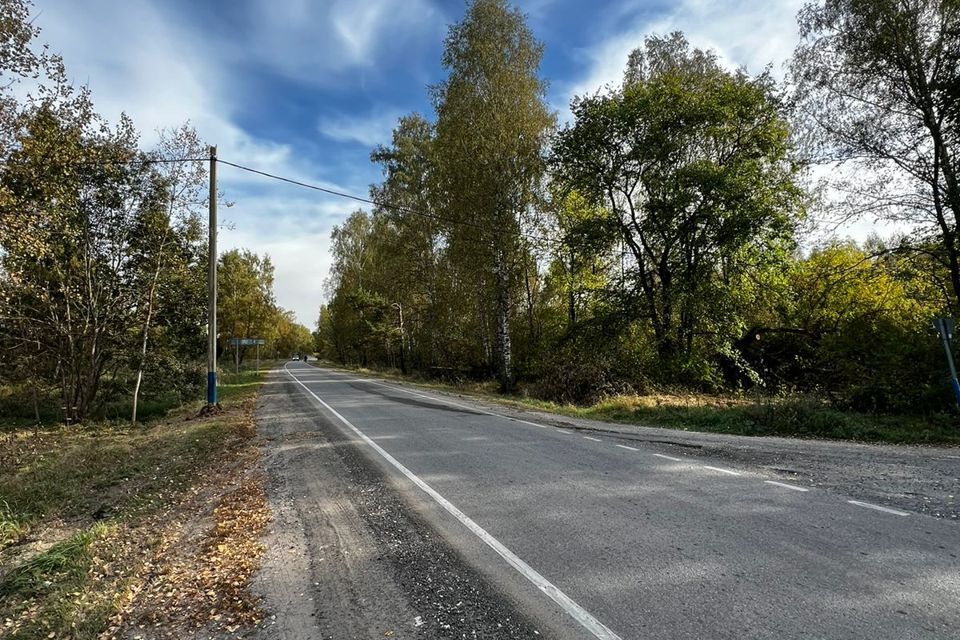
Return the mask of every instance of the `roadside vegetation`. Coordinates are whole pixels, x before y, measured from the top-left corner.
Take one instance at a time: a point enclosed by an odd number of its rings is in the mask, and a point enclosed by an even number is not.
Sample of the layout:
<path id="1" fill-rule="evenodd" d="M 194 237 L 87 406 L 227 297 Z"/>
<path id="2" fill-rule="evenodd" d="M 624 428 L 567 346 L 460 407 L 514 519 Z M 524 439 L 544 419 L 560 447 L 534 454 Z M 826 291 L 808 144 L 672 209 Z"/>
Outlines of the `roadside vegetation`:
<path id="1" fill-rule="evenodd" d="M 448 77 L 430 89 L 436 112 L 400 118 L 390 143 L 371 153 L 384 178 L 371 192 L 378 205 L 356 213 L 333 231 L 329 301 L 320 310 L 315 337 L 318 354 L 340 365 L 400 369 L 434 381 L 457 380 L 524 396 L 566 413 L 708 430 L 908 442 L 955 442 L 960 427 L 935 318 L 955 316 L 960 302 L 960 155 L 960 58 L 960 14 L 955 3 L 830 0 L 810 3 L 797 17 L 802 37 L 785 79 L 729 68 L 713 52 L 697 49 L 680 33 L 650 35 L 624 61 L 623 81 L 574 99 L 567 124 L 557 124 L 546 105 L 546 84 L 537 71 L 543 51 L 521 14 L 504 0 L 474 0 L 462 21 L 450 28 L 442 61 Z M 879 220 L 907 223 L 909 232 L 855 241 L 828 233 L 840 222 Z"/>
<path id="2" fill-rule="evenodd" d="M 195 400 L 161 418 L 134 427 L 125 422 L 88 422 L 82 425 L 19 426 L 0 421 L 0 636 L 11 638 L 95 638 L 109 629 L 135 631 L 140 626 L 161 625 L 161 637 L 179 637 L 203 627 L 222 631 L 257 622 L 262 615 L 244 588 L 259 556 L 258 534 L 269 518 L 256 470 L 257 450 L 253 443 L 252 407 L 260 377 L 251 371 L 225 375 L 222 414 L 212 417 L 194 418 L 201 403 Z"/>
<path id="3" fill-rule="evenodd" d="M 142 149 L 136 125 L 126 116 L 111 124 L 98 114 L 90 90 L 73 85 L 65 62 L 39 41 L 28 0 L 0 0 L 0 408 L 3 416 L 48 423 L 53 420 L 75 423 L 124 417 L 133 424 L 197 397 L 205 383 L 208 174 L 208 148 L 189 124 L 159 132 L 155 147 Z M 243 364 L 254 357 L 254 347 L 232 347 L 231 338 L 259 338 L 267 341 L 262 357 L 286 355 L 310 345 L 310 332 L 274 302 L 271 258 L 237 248 L 218 256 L 220 293 L 218 351 L 222 361 Z"/>
<path id="4" fill-rule="evenodd" d="M 157 145 L 144 149 L 134 123 L 125 116 L 111 124 L 98 114 L 90 90 L 72 84 L 66 62 L 40 41 L 30 0 L 0 0 L 0 637 L 22 639 L 222 635 L 256 624 L 263 616 L 246 585 L 260 558 L 259 536 L 269 518 L 260 477 L 252 411 L 261 376 L 251 371 L 255 349 L 231 346 L 231 337 L 264 338 L 262 368 L 268 370 L 274 358 L 310 347 L 311 333 L 275 302 L 271 259 L 238 248 L 218 256 L 219 313 L 220 409 L 198 417 L 206 377 L 207 147 L 189 124 L 159 132 Z"/>

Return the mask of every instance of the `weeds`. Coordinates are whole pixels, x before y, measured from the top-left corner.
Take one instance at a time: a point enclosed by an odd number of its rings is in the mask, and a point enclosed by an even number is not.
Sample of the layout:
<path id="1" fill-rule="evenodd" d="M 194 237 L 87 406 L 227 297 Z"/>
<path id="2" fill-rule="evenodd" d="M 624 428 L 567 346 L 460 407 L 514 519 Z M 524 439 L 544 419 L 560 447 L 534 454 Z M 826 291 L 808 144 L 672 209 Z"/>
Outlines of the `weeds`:
<path id="1" fill-rule="evenodd" d="M 257 390 L 259 377 L 254 373 L 241 373 L 239 377 L 226 379 L 221 389 L 227 406 L 234 408 L 213 419 L 193 419 L 199 403 L 170 414 L 166 419 L 142 425 L 98 423 L 41 429 L 0 427 L 0 626 L 0 636 L 28 640 L 52 637 L 96 638 L 107 628 L 151 552 L 155 532 L 168 524 L 165 514 L 206 482 L 212 466 L 253 435 L 248 416 L 239 406 Z"/>

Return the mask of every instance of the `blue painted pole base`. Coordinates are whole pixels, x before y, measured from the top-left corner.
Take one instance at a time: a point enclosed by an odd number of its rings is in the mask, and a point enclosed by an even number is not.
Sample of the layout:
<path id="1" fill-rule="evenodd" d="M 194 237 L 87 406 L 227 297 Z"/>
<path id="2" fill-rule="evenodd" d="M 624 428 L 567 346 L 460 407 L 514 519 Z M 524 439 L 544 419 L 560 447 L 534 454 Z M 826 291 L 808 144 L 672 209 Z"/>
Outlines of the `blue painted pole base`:
<path id="1" fill-rule="evenodd" d="M 213 405 L 217 404 L 217 390 L 216 371 L 210 371 L 207 375 L 207 405 Z"/>
<path id="2" fill-rule="evenodd" d="M 960 383 L 957 378 L 952 378 L 952 384 L 953 388 L 957 401 L 958 407 L 960 407 Z"/>

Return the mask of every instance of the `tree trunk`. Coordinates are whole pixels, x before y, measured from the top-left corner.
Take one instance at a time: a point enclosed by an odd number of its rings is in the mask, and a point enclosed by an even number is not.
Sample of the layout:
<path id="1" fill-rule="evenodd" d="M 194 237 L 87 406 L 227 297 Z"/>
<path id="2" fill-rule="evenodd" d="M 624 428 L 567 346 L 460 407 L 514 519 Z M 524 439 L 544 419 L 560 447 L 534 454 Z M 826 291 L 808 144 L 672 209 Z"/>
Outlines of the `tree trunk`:
<path id="1" fill-rule="evenodd" d="M 137 424 L 137 403 L 140 398 L 140 385 L 143 380 L 143 370 L 147 362 L 147 341 L 150 336 L 150 322 L 153 318 L 153 303 L 157 290 L 157 282 L 160 278 L 160 272 L 163 267 L 163 249 L 167 242 L 167 233 L 164 232 L 163 239 L 160 243 L 160 247 L 157 253 L 157 268 L 153 270 L 153 280 L 150 284 L 150 290 L 147 294 L 147 316 L 143 322 L 143 339 L 140 344 L 140 361 L 137 365 L 137 382 L 133 388 L 133 410 L 130 417 L 130 424 Z M 171 210 L 173 206 L 171 202 Z"/>
<path id="2" fill-rule="evenodd" d="M 569 268 L 568 273 L 569 277 L 568 288 L 568 331 L 572 331 L 576 325 L 576 302 L 575 279 L 575 259 L 573 250 L 571 246 Z M 622 267 L 622 254 L 621 256 L 621 269 Z"/>
<path id="3" fill-rule="evenodd" d="M 497 354 L 498 376 L 501 392 L 507 393 L 511 391 L 513 386 L 512 355 L 511 347 L 509 313 L 509 276 L 506 259 L 503 249 L 498 248 L 496 254 L 496 281 L 495 286 L 496 290 L 497 322 Z"/>
<path id="4" fill-rule="evenodd" d="M 137 419 L 137 414 L 139 393 L 141 386 L 147 353 L 149 331 L 152 315 L 156 285 L 160 270 L 159 265 L 149 291 L 146 316 L 143 327 L 140 356 L 133 396 L 132 407 L 131 424 L 135 426 Z"/>

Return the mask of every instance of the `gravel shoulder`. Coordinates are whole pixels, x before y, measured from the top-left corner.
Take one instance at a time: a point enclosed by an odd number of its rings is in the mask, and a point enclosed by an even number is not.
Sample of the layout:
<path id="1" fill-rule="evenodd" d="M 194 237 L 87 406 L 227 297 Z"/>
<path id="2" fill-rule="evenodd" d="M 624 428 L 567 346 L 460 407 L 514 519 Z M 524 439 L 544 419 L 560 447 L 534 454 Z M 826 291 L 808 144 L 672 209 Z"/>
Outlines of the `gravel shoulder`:
<path id="1" fill-rule="evenodd" d="M 281 372 L 273 372 L 261 391 L 256 414 L 267 476 L 267 498 L 275 517 L 264 541 L 266 548 L 262 570 L 254 579 L 254 589 L 263 599 L 267 617 L 255 636 L 264 640 L 315 638 L 355 639 L 384 638 L 522 638 L 547 637 L 540 626 L 518 613 L 513 603 L 475 572 L 422 520 L 377 466 L 361 453 L 361 449 L 323 416 Z"/>
<path id="2" fill-rule="evenodd" d="M 673 455 L 693 455 L 718 459 L 768 475 L 772 479 L 783 480 L 845 496 L 954 521 L 960 520 L 960 448 L 906 445 L 883 445 L 848 442 L 772 437 L 756 437 L 694 432 L 648 426 L 625 425 L 568 417 L 504 404 L 470 395 L 452 393 L 391 380 L 381 380 L 386 383 L 409 388 L 468 404 L 509 417 L 587 432 L 598 432 L 624 440 L 660 446 Z"/>

